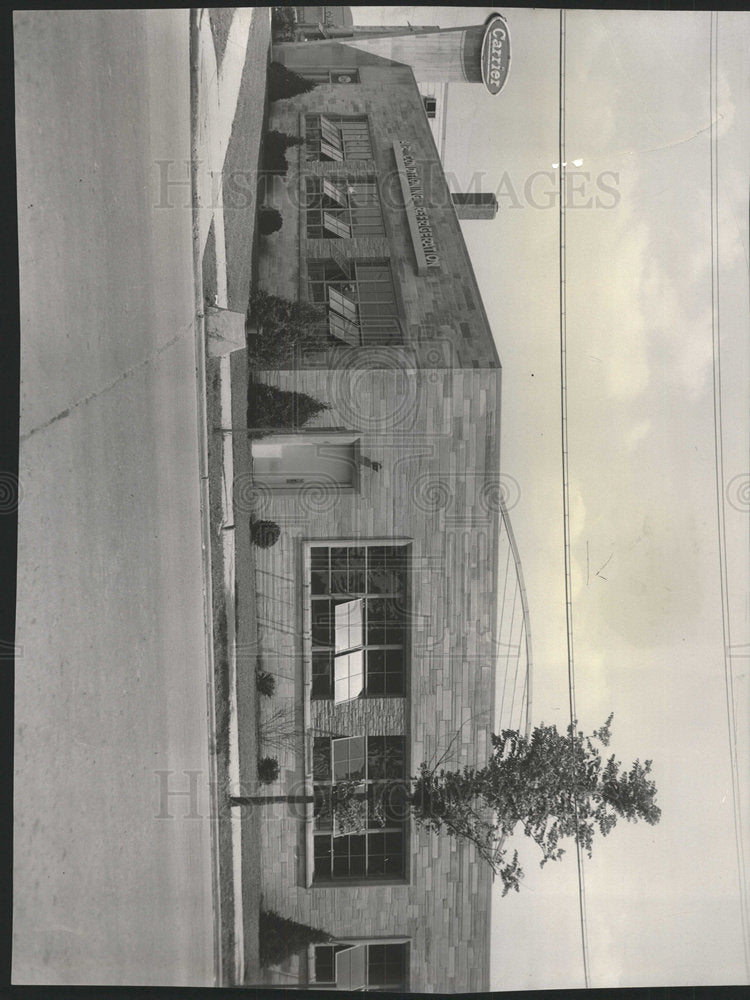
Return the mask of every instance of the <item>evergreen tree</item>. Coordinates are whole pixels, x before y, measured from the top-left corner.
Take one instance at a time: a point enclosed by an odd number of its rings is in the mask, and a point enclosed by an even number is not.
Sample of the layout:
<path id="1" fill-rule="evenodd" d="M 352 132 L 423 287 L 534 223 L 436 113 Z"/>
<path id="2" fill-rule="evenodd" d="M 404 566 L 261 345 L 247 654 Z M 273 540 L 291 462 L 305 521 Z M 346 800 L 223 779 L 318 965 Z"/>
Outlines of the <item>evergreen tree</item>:
<path id="1" fill-rule="evenodd" d="M 316 87 L 316 82 L 308 79 L 287 68 L 284 64 L 277 62 L 271 62 L 268 68 L 267 79 L 269 99 L 271 102 L 286 99 L 312 91 Z"/>

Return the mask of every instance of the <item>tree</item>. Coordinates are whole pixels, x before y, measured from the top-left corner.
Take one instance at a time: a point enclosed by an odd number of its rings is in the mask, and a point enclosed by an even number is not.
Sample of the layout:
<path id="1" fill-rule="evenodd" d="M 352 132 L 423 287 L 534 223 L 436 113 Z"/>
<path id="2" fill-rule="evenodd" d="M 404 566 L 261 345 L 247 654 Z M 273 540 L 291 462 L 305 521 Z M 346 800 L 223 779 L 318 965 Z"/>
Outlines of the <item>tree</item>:
<path id="1" fill-rule="evenodd" d="M 258 228 L 260 235 L 266 236 L 274 233 L 281 229 L 283 224 L 282 215 L 278 209 L 269 207 L 264 207 L 260 209 L 258 219 Z"/>
<path id="2" fill-rule="evenodd" d="M 315 81 L 306 78 L 289 69 L 283 64 L 274 61 L 269 64 L 268 68 L 267 77 L 269 100 L 272 102 L 289 98 L 309 92 L 317 85 Z"/>
<path id="3" fill-rule="evenodd" d="M 652 761 L 635 761 L 625 772 L 613 754 L 605 762 L 593 741 L 609 746 L 612 715 L 588 737 L 571 725 L 561 734 L 555 726 L 538 725 L 528 737 L 513 729 L 491 737 L 491 756 L 486 766 L 452 771 L 422 763 L 415 778 L 383 782 L 380 812 L 376 803 L 373 816 L 362 784 L 354 779 L 331 784 L 330 795 L 313 794 L 246 797 L 233 800 L 236 804 L 278 802 L 315 803 L 317 813 L 330 812 L 335 833 L 343 835 L 386 823 L 385 811 L 400 807 L 404 819 L 410 812 L 418 826 L 473 843 L 479 856 L 503 882 L 503 896 L 512 889 L 519 891 L 523 873 L 516 850 L 511 855 L 505 844 L 519 826 L 542 850 L 541 866 L 564 855 L 560 840 L 575 838 L 591 857 L 595 831 L 606 837 L 620 819 L 658 824 L 662 812 L 655 803 L 656 785 L 650 778 Z M 392 791 L 403 793 L 394 797 Z"/>
<path id="4" fill-rule="evenodd" d="M 248 429 L 262 432 L 270 429 L 295 428 L 301 427 L 311 419 L 328 408 L 328 406 L 305 393 L 286 390 L 264 383 L 254 382 L 249 385 L 248 394 L 247 425 Z"/>
<path id="5" fill-rule="evenodd" d="M 261 910 L 259 917 L 259 959 L 261 967 L 265 968 L 271 966 L 279 965 L 291 956 L 306 949 L 310 944 L 330 943 L 334 938 L 325 931 L 280 916 L 273 911 Z"/>
<path id="6" fill-rule="evenodd" d="M 423 764 L 413 785 L 412 808 L 416 821 L 431 830 L 444 829 L 451 835 L 473 841 L 480 854 L 503 879 L 505 893 L 511 888 L 518 890 L 522 873 L 516 854 L 509 861 L 504 844 L 520 824 L 525 835 L 534 840 L 542 852 L 541 866 L 565 854 L 559 844 L 563 838 L 575 838 L 591 857 L 594 834 L 608 835 L 621 817 L 629 822 L 641 819 L 652 825 L 658 823 L 662 812 L 655 803 L 656 785 L 649 777 L 653 761 L 635 761 L 626 772 L 613 754 L 604 762 L 594 740 L 609 746 L 612 714 L 601 728 L 586 736 L 572 725 L 562 734 L 553 726 L 538 725 L 528 738 L 516 730 L 504 730 L 499 736 L 492 734 L 492 753 L 488 765 L 456 772 L 432 769 Z"/>
<path id="7" fill-rule="evenodd" d="M 321 342 L 320 326 L 326 315 L 324 310 L 304 300 L 290 300 L 258 289 L 251 292 L 246 321 L 246 335 L 249 364 L 256 368 L 274 367 L 292 362 L 301 346 Z"/>
<path id="8" fill-rule="evenodd" d="M 262 143 L 263 154 L 262 158 L 263 168 L 267 173 L 284 176 L 288 170 L 288 163 L 286 157 L 286 152 L 289 147 L 304 145 L 303 137 L 297 137 L 271 129 L 264 137 Z"/>

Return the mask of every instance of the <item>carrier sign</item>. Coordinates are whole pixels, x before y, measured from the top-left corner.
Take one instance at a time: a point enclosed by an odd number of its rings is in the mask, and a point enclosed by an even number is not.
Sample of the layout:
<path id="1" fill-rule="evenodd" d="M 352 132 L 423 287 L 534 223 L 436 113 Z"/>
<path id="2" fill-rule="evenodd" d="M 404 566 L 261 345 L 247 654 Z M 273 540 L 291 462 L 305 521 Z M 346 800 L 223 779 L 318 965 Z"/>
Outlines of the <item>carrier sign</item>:
<path id="1" fill-rule="evenodd" d="M 481 69 L 483 81 L 491 94 L 497 94 L 505 84 L 508 74 L 510 62 L 510 42 L 507 24 L 501 15 L 494 14 L 488 19 L 482 44 L 481 57 Z"/>

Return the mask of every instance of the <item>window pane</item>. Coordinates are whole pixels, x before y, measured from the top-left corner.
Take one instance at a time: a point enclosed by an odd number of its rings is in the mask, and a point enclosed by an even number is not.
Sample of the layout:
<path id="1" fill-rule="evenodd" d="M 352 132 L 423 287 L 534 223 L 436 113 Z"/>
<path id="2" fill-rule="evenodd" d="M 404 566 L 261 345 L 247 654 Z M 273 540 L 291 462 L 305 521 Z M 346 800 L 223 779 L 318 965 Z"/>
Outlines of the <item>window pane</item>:
<path id="1" fill-rule="evenodd" d="M 326 116 L 320 115 L 319 120 L 322 139 L 326 142 L 335 147 L 341 148 L 341 133 L 339 127 Z"/>
<path id="2" fill-rule="evenodd" d="M 331 680 L 332 670 L 332 663 L 330 653 L 326 653 L 314 652 L 312 666 L 312 698 L 331 698 L 332 694 Z"/>
<path id="3" fill-rule="evenodd" d="M 368 777 L 372 779 L 398 779 L 404 777 L 405 757 L 405 742 L 403 736 L 369 736 L 368 741 Z"/>
<path id="4" fill-rule="evenodd" d="M 333 815 L 331 801 L 331 790 L 330 786 L 316 786 L 314 789 L 314 806 L 315 830 L 327 830 L 329 831 L 333 829 Z"/>
<path id="5" fill-rule="evenodd" d="M 356 322 L 357 316 L 357 307 L 355 303 L 349 296 L 344 294 L 339 290 L 329 285 L 328 288 L 330 307 L 343 317 L 353 322 Z"/>
<path id="6" fill-rule="evenodd" d="M 312 642 L 314 646 L 331 647 L 333 639 L 333 601 L 318 598 L 312 601 Z"/>
<path id="7" fill-rule="evenodd" d="M 351 346 L 360 346 L 360 333 L 358 325 L 340 316 L 334 312 L 329 312 L 329 328 L 331 335 L 347 344 Z"/>
<path id="8" fill-rule="evenodd" d="M 314 836 L 314 877 L 320 879 L 330 879 L 332 873 L 331 840 L 330 835 Z"/>
<path id="9" fill-rule="evenodd" d="M 346 193 L 342 190 L 340 186 L 324 178 L 322 184 L 322 191 L 325 196 L 337 205 L 341 207 L 346 207 L 347 203 Z"/>
<path id="10" fill-rule="evenodd" d="M 363 657 L 362 651 L 337 656 L 334 661 L 334 702 L 339 703 L 360 697 L 364 690 Z"/>
<path id="11" fill-rule="evenodd" d="M 332 161 L 343 161 L 344 157 L 341 151 L 324 140 L 321 140 L 320 147 L 320 151 L 322 156 Z"/>
<path id="12" fill-rule="evenodd" d="M 404 614 L 403 606 L 398 598 L 370 598 L 367 602 L 367 643 L 375 645 L 392 645 L 401 644 L 403 636 Z"/>
<path id="13" fill-rule="evenodd" d="M 368 985 L 376 987 L 389 987 L 396 990 L 406 988 L 406 963 L 407 947 L 405 943 L 396 944 L 368 944 Z"/>
<path id="14" fill-rule="evenodd" d="M 315 969 L 315 981 L 318 983 L 335 983 L 334 968 L 334 947 L 331 945 L 320 945 L 315 947 L 314 957 Z"/>
<path id="15" fill-rule="evenodd" d="M 363 646 L 364 642 L 363 621 L 363 599 L 359 599 L 335 605 L 335 647 L 337 653 Z"/>
<path id="16" fill-rule="evenodd" d="M 313 776 L 315 781 L 330 781 L 332 776 L 331 765 L 331 741 L 329 737 L 315 737 L 313 741 Z"/>
<path id="17" fill-rule="evenodd" d="M 359 737 L 333 738 L 333 780 L 360 780 L 365 778 L 365 737 Z"/>
<path id="18" fill-rule="evenodd" d="M 350 228 L 348 222 L 343 218 L 339 217 L 329 211 L 323 211 L 323 224 L 327 233 L 337 238 L 349 238 L 351 234 Z"/>

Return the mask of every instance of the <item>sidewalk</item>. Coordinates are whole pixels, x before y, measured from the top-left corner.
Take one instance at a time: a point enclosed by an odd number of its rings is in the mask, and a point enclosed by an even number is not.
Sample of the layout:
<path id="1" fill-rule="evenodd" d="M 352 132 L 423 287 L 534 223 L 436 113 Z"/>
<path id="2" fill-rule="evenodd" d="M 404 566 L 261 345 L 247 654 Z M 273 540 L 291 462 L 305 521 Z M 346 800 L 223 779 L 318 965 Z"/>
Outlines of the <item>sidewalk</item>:
<path id="1" fill-rule="evenodd" d="M 227 796 L 256 783 L 257 745 L 255 671 L 257 656 L 254 567 L 246 506 L 242 505 L 242 484 L 250 482 L 249 444 L 245 435 L 231 432 L 239 413 L 237 426 L 245 427 L 246 390 L 237 381 L 237 359 L 207 357 L 203 316 L 206 301 L 245 312 L 250 282 L 244 301 L 230 300 L 228 286 L 235 262 L 249 273 L 254 224 L 257 172 L 251 185 L 253 196 L 241 211 L 245 245 L 229 247 L 224 228 L 231 183 L 226 184 L 228 150 L 239 148 L 257 164 L 262 130 L 266 71 L 270 41 L 270 11 L 266 7 L 205 10 L 192 11 L 194 114 L 193 123 L 193 195 L 196 297 L 203 340 L 201 361 L 205 368 L 207 535 L 204 544 L 210 565 L 208 587 L 213 655 L 213 697 L 215 817 L 216 889 L 221 954 L 219 986 L 258 982 L 258 919 L 260 900 L 260 834 L 257 810 L 245 816 L 227 806 Z M 239 727 L 238 692 L 241 696 L 243 725 Z M 236 572 L 240 564 L 243 569 L 241 584 Z"/>

